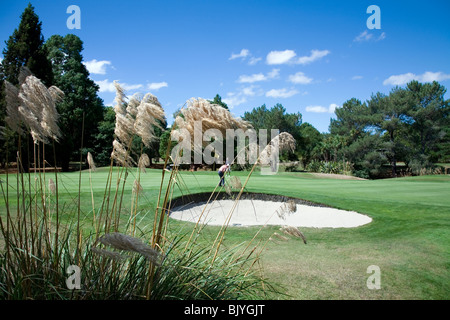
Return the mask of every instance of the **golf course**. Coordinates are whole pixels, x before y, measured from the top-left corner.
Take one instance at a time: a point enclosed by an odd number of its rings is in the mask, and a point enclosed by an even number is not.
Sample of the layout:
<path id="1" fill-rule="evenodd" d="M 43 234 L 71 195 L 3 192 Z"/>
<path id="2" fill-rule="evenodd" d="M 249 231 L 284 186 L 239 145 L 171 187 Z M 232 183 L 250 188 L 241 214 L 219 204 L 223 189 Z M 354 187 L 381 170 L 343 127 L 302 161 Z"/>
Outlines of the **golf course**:
<path id="1" fill-rule="evenodd" d="M 15 0 L 2 3 L 0 33 L 3 45 L 0 54 L 0 301 L 179 301 L 173 305 L 154 304 L 165 317 L 188 315 L 268 316 L 272 319 L 280 315 L 268 302 L 359 300 L 433 301 L 450 300 L 450 101 L 447 89 L 450 83 L 448 1 L 438 0 L 431 5 L 382 1 L 373 5 L 359 1 L 338 2 L 290 1 L 80 1 L 76 2 Z M 104 309 L 136 310 L 116 305 L 112 308 L 97 308 L 104 318 Z M 304 309 L 296 307 L 296 314 L 305 315 Z M 143 304 L 147 314 L 153 306 Z"/>
<path id="2" fill-rule="evenodd" d="M 302 199 L 340 209 L 354 211 L 372 217 L 372 222 L 356 228 L 299 228 L 307 240 L 307 245 L 299 238 L 286 235 L 279 238 L 273 234 L 282 234 L 279 226 L 228 226 L 223 244 L 226 249 L 250 241 L 257 234 L 260 257 L 260 267 L 266 280 L 278 288 L 277 292 L 267 296 L 272 299 L 447 299 L 450 288 L 449 270 L 450 256 L 449 216 L 450 210 L 450 175 L 436 175 L 377 180 L 336 179 L 331 175 L 324 177 L 305 172 L 280 172 L 275 175 L 263 175 L 254 171 L 245 187 L 244 193 L 264 193 Z M 97 170 L 58 174 L 59 184 L 59 200 L 61 223 L 69 225 L 75 221 L 79 201 L 82 232 L 86 235 L 93 231 L 93 212 L 102 205 L 109 168 L 97 168 Z M 142 190 L 140 194 L 137 225 L 140 230 L 147 232 L 153 228 L 154 213 L 161 183 L 162 170 L 149 169 L 140 175 Z M 211 192 L 217 187 L 217 173 L 209 171 L 179 171 L 172 198 L 200 193 Z M 123 209 L 122 220 L 125 225 L 130 209 L 125 207 L 132 202 L 132 183 L 135 172 L 129 168 L 130 176 L 123 190 Z M 195 224 L 169 219 L 168 228 L 168 237 L 190 232 Z M 202 231 L 202 242 L 206 244 L 214 242 L 219 227 L 207 226 Z M 370 288 L 367 281 L 373 273 L 368 266 L 377 266 L 379 271 L 379 288 Z M 16 184 L 15 175 L 1 175 L 4 190 L 7 177 L 10 187 Z M 243 181 L 247 179 L 248 171 L 238 171 L 230 173 Z M 0 202 L 1 214 L 4 219 L 5 203 L 3 197 Z M 49 213 L 52 209 L 52 194 L 49 198 Z M 55 175 L 47 173 L 47 180 Z M 15 196 L 10 196 L 10 207 Z"/>

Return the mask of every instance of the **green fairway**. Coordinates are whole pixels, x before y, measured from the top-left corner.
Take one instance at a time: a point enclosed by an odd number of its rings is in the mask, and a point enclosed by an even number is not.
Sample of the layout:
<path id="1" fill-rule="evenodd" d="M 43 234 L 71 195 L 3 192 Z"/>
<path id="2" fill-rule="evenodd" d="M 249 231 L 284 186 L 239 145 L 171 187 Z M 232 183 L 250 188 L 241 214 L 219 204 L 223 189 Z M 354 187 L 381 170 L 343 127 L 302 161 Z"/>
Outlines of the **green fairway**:
<path id="1" fill-rule="evenodd" d="M 344 180 L 318 177 L 307 173 L 280 173 L 270 176 L 254 172 L 246 187 L 246 191 L 276 194 L 300 198 L 347 210 L 353 210 L 370 216 L 374 221 L 364 226 L 348 229 L 340 228 L 334 229 L 300 228 L 308 240 L 306 246 L 301 239 L 291 237 L 286 241 L 280 240 L 264 242 L 280 227 L 266 227 L 260 232 L 261 246 L 266 243 L 262 256 L 264 273 L 268 280 L 280 284 L 285 295 L 271 297 L 278 299 L 450 299 L 450 175 L 412 177 L 381 180 Z M 92 232 L 93 208 L 97 211 L 102 205 L 109 168 L 100 168 L 95 172 L 84 171 L 81 176 L 81 198 L 80 205 L 84 230 Z M 140 229 L 151 229 L 161 180 L 161 170 L 148 170 L 140 175 L 143 192 L 140 197 L 140 213 L 138 221 Z M 216 172 L 180 172 L 173 196 L 212 191 L 219 181 Z M 79 173 L 59 173 L 59 202 L 63 209 L 64 222 L 74 221 L 78 207 Z M 249 241 L 260 228 L 256 227 L 228 227 L 224 245 Z M 123 201 L 123 214 L 125 222 L 130 211 L 133 182 L 138 173 L 130 169 Z M 367 279 L 372 275 L 366 271 L 372 265 L 379 266 L 381 289 L 368 289 Z M 10 207 L 14 208 L 16 175 L 8 175 Z M 169 227 L 172 232 L 192 229 L 192 224 L 171 220 Z M 205 228 L 205 241 L 213 241 L 217 228 Z M 249 172 L 231 172 L 244 183 Z M 3 197 L 0 201 L 1 216 L 5 215 L 5 202 Z M 6 192 L 6 176 L 2 174 L 3 187 Z M 54 174 L 46 173 L 46 180 L 54 178 Z"/>

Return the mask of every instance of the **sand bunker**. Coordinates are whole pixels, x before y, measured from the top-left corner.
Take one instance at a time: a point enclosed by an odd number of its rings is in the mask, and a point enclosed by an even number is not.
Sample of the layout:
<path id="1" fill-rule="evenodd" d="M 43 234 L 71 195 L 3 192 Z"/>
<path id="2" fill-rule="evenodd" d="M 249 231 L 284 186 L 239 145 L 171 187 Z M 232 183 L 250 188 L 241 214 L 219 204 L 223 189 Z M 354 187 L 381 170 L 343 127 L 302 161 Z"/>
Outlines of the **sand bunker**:
<path id="1" fill-rule="evenodd" d="M 296 212 L 290 212 L 285 211 L 285 202 L 243 199 L 239 200 L 231 216 L 229 226 L 280 225 L 299 227 L 332 228 L 349 228 L 356 227 L 372 222 L 371 218 L 353 211 L 346 211 L 333 208 L 300 204 L 296 204 Z M 213 204 L 209 204 L 205 209 L 205 202 L 186 205 L 174 208 L 170 216 L 175 219 L 192 222 L 196 222 L 200 219 L 200 223 L 210 225 L 223 225 L 229 217 L 230 212 L 234 204 L 234 200 L 217 200 Z"/>

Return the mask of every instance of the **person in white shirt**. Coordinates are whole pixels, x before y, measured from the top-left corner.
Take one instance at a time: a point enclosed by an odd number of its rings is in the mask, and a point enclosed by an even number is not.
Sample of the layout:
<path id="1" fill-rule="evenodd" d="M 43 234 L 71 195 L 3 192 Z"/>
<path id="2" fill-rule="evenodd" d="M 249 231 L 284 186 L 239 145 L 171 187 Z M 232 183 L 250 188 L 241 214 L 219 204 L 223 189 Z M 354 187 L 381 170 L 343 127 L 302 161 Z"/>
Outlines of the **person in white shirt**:
<path id="1" fill-rule="evenodd" d="M 225 173 L 228 171 L 230 171 L 230 166 L 229 164 L 225 164 L 221 166 L 218 171 L 218 174 L 220 178 L 219 186 L 224 186 L 225 182 Z"/>

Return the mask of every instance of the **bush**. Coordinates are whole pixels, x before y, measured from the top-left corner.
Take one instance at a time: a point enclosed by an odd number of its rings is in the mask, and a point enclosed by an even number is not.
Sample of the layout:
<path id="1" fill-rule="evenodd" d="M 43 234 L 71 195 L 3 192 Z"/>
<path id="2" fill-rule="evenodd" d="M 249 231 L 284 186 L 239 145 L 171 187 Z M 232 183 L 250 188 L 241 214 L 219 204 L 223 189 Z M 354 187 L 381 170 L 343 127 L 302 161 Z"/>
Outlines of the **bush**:
<path id="1" fill-rule="evenodd" d="M 422 175 L 441 174 L 445 172 L 442 167 L 438 166 L 437 166 L 428 159 L 425 155 L 421 155 L 416 158 L 411 160 L 408 164 L 408 168 L 410 172 L 414 175 L 418 175 L 420 176 Z"/>
<path id="2" fill-rule="evenodd" d="M 372 151 L 367 154 L 364 158 L 363 162 L 362 163 L 363 170 L 361 170 L 361 173 L 366 176 L 372 178 L 381 177 L 384 171 L 383 165 L 388 161 L 386 157 L 386 156 L 381 153 L 376 151 Z"/>
<path id="3" fill-rule="evenodd" d="M 306 170 L 312 172 L 324 173 L 333 174 L 337 174 L 352 175 L 353 169 L 353 164 L 347 161 L 345 162 L 341 161 L 337 162 L 333 161 L 321 161 L 313 160 L 306 166 Z"/>

